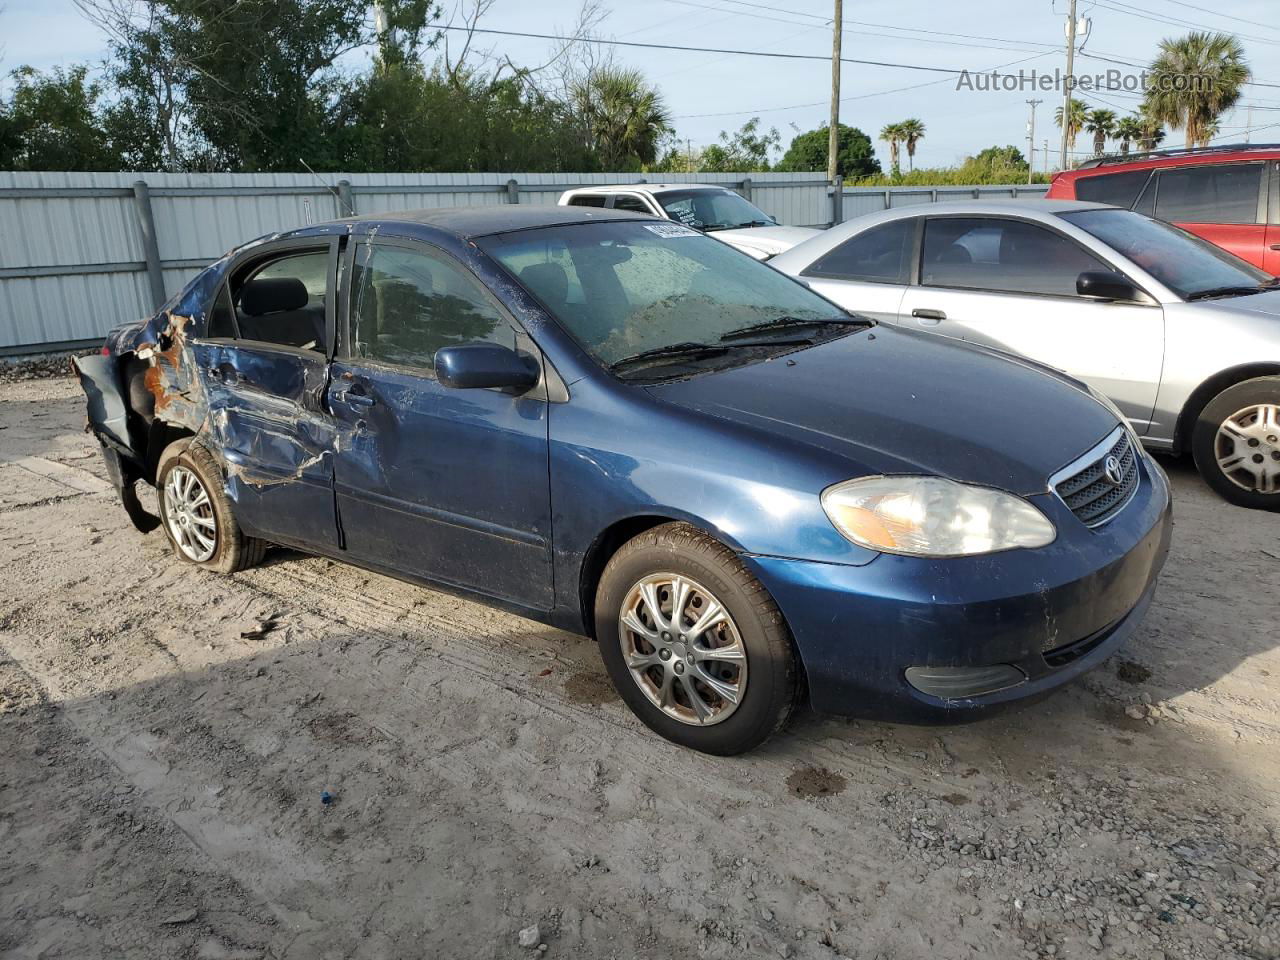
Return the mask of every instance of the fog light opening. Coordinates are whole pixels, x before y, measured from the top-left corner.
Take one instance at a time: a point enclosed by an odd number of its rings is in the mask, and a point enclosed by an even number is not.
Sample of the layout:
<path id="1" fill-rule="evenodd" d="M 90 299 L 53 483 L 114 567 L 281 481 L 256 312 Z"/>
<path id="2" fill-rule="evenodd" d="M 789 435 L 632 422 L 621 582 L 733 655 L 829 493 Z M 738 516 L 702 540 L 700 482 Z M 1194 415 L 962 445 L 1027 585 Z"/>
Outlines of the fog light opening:
<path id="1" fill-rule="evenodd" d="M 1016 686 L 1028 679 L 1023 671 L 1010 663 L 976 667 L 938 667 L 912 666 L 905 671 L 906 680 L 918 691 L 930 696 L 946 700 L 969 698 L 990 694 Z"/>

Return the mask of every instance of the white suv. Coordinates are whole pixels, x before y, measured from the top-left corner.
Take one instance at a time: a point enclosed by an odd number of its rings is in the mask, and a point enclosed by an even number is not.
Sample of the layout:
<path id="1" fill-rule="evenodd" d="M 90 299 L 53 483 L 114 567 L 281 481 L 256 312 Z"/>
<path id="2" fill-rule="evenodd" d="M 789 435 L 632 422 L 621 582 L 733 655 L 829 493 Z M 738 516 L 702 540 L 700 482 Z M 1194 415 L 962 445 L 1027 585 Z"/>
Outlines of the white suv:
<path id="1" fill-rule="evenodd" d="M 560 196 L 559 205 L 592 206 L 646 213 L 678 222 L 707 233 L 760 260 L 766 260 L 821 232 L 811 228 L 778 225 L 775 220 L 734 191 L 714 184 L 644 184 L 606 185 L 568 190 Z"/>

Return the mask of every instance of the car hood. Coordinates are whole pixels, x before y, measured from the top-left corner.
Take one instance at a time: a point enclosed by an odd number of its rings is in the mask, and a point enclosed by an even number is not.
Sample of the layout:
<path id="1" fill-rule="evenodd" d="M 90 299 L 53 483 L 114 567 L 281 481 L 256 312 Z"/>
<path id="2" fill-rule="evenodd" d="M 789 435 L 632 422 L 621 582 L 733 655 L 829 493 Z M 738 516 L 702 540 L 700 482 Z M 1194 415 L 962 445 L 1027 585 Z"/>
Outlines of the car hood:
<path id="1" fill-rule="evenodd" d="M 714 231 L 708 235 L 751 253 L 760 253 L 771 256 L 781 253 L 821 232 L 812 228 L 788 226 L 770 226 Z"/>
<path id="2" fill-rule="evenodd" d="M 1207 308 L 1228 313 L 1259 314 L 1271 317 L 1280 317 L 1280 290 L 1271 290 L 1261 293 L 1216 300 L 1192 301 L 1190 306 Z"/>
<path id="3" fill-rule="evenodd" d="M 1028 495 L 1045 492 L 1049 476 L 1099 442 L 1118 425 L 1114 415 L 1072 380 L 1016 359 L 942 338 L 880 326 L 763 362 L 649 387 L 652 394 L 661 400 L 751 427 L 843 457 L 850 462 L 850 477 L 873 474 L 915 474 L 940 476 Z"/>

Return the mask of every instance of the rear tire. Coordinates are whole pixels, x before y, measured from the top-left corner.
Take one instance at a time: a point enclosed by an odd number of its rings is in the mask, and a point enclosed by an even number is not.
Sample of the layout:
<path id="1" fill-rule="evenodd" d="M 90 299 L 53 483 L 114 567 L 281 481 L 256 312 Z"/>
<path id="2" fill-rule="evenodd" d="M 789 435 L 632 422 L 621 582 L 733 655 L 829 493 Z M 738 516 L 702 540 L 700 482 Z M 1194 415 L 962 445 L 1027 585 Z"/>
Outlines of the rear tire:
<path id="1" fill-rule="evenodd" d="M 1219 393 L 1202 410 L 1193 429 L 1192 450 L 1197 468 L 1208 485 L 1228 502 L 1247 508 L 1280 511 L 1280 377 L 1270 376 L 1243 381 Z"/>
<path id="2" fill-rule="evenodd" d="M 797 703 L 802 687 L 798 663 L 784 618 L 768 593 L 732 550 L 688 524 L 670 523 L 646 531 L 622 546 L 606 565 L 598 587 L 595 606 L 596 635 L 605 665 L 620 696 L 643 722 L 666 739 L 701 752 L 727 756 L 751 750 L 784 726 Z"/>
<path id="3" fill-rule="evenodd" d="M 216 461 L 204 446 L 189 437 L 169 445 L 161 456 L 157 471 L 157 488 L 162 526 L 179 559 L 219 573 L 231 573 L 253 566 L 261 561 L 267 549 L 267 542 L 243 534 L 236 519 Z"/>

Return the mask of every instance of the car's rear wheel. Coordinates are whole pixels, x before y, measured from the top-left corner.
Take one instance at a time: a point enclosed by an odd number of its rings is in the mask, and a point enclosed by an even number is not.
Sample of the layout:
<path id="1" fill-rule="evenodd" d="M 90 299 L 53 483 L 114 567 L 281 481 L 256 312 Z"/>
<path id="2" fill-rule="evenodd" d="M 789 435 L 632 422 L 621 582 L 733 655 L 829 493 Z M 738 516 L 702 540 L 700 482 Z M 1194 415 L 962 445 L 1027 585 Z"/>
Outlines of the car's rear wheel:
<path id="1" fill-rule="evenodd" d="M 1271 376 L 1248 380 L 1224 390 L 1206 405 L 1196 422 L 1192 439 L 1193 454 L 1198 469 L 1208 484 L 1223 497 L 1234 504 L 1255 509 L 1280 510 L 1280 377 Z"/>
<path id="2" fill-rule="evenodd" d="M 217 572 L 228 573 L 244 569 L 261 561 L 266 549 L 266 542 L 242 534 L 215 460 L 206 448 L 197 442 L 185 439 L 171 444 L 162 455 L 157 472 L 157 486 L 162 525 L 178 557 L 183 560 Z"/>
<path id="3" fill-rule="evenodd" d="M 765 589 L 729 548 L 687 524 L 672 523 L 653 528 L 625 544 L 607 564 L 598 587 L 595 609 L 596 636 L 607 668 L 620 695 L 643 722 L 670 741 L 708 753 L 731 756 L 754 748 L 783 726 L 793 710 L 801 686 L 797 662 L 783 617 Z"/>

